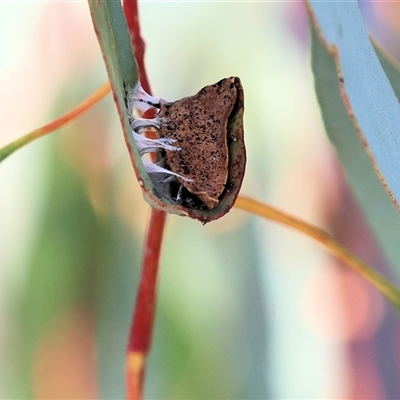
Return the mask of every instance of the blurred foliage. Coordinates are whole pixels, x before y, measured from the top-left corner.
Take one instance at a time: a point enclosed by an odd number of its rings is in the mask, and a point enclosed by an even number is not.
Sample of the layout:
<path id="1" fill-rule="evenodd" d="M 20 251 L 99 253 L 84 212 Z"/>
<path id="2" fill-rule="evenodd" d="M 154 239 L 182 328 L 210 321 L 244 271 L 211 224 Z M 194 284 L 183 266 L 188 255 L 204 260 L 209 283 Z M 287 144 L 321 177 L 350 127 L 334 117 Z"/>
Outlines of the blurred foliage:
<path id="1" fill-rule="evenodd" d="M 148 212 L 135 179 L 111 97 L 76 122 L 7 159 L 0 168 L 0 215 L 2 226 L 0 245 L 0 397 L 73 398 L 123 398 L 125 387 L 125 349 L 137 284 L 143 236 Z M 394 343 L 397 326 L 390 311 L 361 284 L 355 296 L 349 294 L 344 305 L 337 267 L 307 239 L 234 211 L 205 227 L 195 221 L 171 216 L 168 221 L 159 285 L 159 305 L 146 388 L 147 398 L 343 398 L 351 390 L 349 346 L 385 337 L 380 343 Z M 183 97 L 224 76 L 239 75 L 245 88 L 246 109 L 245 122 L 249 160 L 243 191 L 329 229 L 338 210 L 346 207 L 342 188 L 344 184 L 320 124 L 307 53 L 307 28 L 304 10 L 299 3 L 139 3 L 143 34 L 147 42 L 147 65 L 154 93 L 169 100 Z M 30 13 L 11 13 L 1 4 L 2 15 L 17 15 L 6 19 L 2 29 L 3 37 L 10 37 L 17 55 L 7 59 L 12 69 L 3 71 L 4 96 L 0 92 L 1 131 L 15 137 L 71 108 L 106 79 L 104 68 L 86 4 L 48 2 L 35 6 L 41 10 Z M 380 383 L 385 393 L 396 393 L 384 379 L 390 366 L 388 357 L 376 360 L 376 347 L 364 352 L 375 375 L 361 380 L 366 384 Z M 367 299 L 345 323 L 343 314 L 355 298 Z M 359 247 L 361 257 L 372 248 Z M 354 245 L 359 231 L 348 241 Z M 0 138 L 5 144 L 11 137 L 5 135 Z M 23 40 L 15 40 L 21 29 Z M 356 365 L 355 370 L 361 370 L 365 363 Z M 357 329 L 348 329 L 357 320 Z"/>
<path id="2" fill-rule="evenodd" d="M 71 314 L 80 314 L 97 325 L 100 356 L 112 360 L 118 352 L 120 368 L 99 368 L 100 375 L 106 377 L 101 382 L 112 391 L 110 383 L 118 379 L 118 386 L 122 397 L 124 381 L 123 359 L 134 295 L 137 271 L 133 266 L 138 264 L 140 257 L 140 246 L 128 228 L 118 216 L 117 201 L 115 194 L 115 171 L 108 169 L 110 156 L 108 148 L 109 140 L 106 135 L 108 122 L 104 114 L 99 110 L 78 120 L 63 130 L 64 136 L 46 139 L 49 145 L 46 162 L 47 180 L 43 198 L 41 222 L 34 234 L 34 245 L 27 267 L 27 284 L 21 299 L 22 316 L 19 325 L 17 341 L 24 385 L 19 387 L 18 397 L 32 397 L 30 385 L 34 385 L 35 397 L 46 392 L 46 383 L 37 378 L 34 366 L 38 363 L 38 348 L 42 340 Z M 54 115 L 59 114 L 61 109 L 76 101 L 76 94 L 66 101 L 64 88 L 60 97 L 61 103 Z M 67 363 L 56 373 L 69 375 L 71 366 Z M 94 361 L 96 353 L 93 347 L 92 356 Z M 107 108 L 102 107 L 103 113 L 109 109 L 110 103 Z M 85 332 L 90 336 L 94 332 Z M 96 117 L 96 123 L 91 122 Z M 74 393 L 73 387 L 69 393 Z"/>

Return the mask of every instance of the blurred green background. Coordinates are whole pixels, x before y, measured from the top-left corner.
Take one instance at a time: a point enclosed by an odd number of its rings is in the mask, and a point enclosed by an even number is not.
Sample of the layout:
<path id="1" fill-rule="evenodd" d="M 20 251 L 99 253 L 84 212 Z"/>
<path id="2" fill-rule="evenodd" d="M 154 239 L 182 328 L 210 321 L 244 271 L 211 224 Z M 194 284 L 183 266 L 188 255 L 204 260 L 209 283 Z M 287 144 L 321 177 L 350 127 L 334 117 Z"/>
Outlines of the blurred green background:
<path id="1" fill-rule="evenodd" d="M 372 289 L 307 238 L 233 209 L 227 216 L 208 225 L 170 215 L 163 246 L 156 327 L 146 383 L 146 399 L 369 398 L 399 398 L 394 348 L 399 325 L 392 310 Z M 0 398 L 124 398 L 124 357 L 137 284 L 149 206 L 142 200 L 110 95 L 81 118 L 48 137 L 35 142 L 8 158 L 0 167 Z M 248 165 L 242 193 L 272 204 L 332 232 L 359 255 L 391 276 L 347 187 L 321 124 L 309 63 L 308 28 L 303 4 L 295 2 L 202 2 L 141 2 L 139 6 L 148 73 L 154 95 L 171 101 L 197 92 L 200 88 L 232 75 L 241 77 L 245 92 L 245 133 L 248 155 Z M 107 79 L 86 2 L 45 2 L 41 3 L 0 3 L 0 50 L 0 146 L 40 126 L 78 104 Z M 375 2 L 362 7 L 370 27 L 394 51 L 398 32 L 390 30 L 400 12 L 399 5 Z"/>

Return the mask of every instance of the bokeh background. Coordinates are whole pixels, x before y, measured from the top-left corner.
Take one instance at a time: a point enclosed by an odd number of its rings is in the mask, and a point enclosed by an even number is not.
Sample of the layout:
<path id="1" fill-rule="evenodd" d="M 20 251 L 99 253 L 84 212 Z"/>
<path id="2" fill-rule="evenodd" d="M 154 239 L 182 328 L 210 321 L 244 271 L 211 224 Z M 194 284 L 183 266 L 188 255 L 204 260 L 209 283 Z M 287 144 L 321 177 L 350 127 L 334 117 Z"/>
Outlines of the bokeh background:
<path id="1" fill-rule="evenodd" d="M 153 346 L 146 383 L 146 399 L 275 399 L 336 398 L 347 399 L 400 398 L 399 373 L 399 323 L 392 309 L 367 284 L 306 237 L 233 209 L 225 218 L 207 225 L 173 215 L 168 218 L 159 284 L 159 301 Z M 124 357 L 137 285 L 149 207 L 143 200 L 131 166 L 111 96 L 71 124 L 19 151 L 0 164 L 0 398 L 123 399 L 125 390 Z M 146 64 L 154 95 L 171 101 L 195 93 L 202 87 L 232 75 L 241 77 L 245 92 L 245 133 L 248 155 L 248 165 L 242 193 L 267 202 L 332 232 L 339 240 L 392 279 L 397 271 L 387 265 L 362 217 L 324 133 L 314 92 L 309 59 L 308 21 L 301 2 L 139 2 L 142 34 L 147 44 Z M 53 119 L 81 102 L 107 79 L 86 2 L 0 2 L 0 147 Z M 398 23 L 400 16 L 400 4 L 374 1 L 360 4 L 370 31 L 395 55 L 400 55 Z"/>

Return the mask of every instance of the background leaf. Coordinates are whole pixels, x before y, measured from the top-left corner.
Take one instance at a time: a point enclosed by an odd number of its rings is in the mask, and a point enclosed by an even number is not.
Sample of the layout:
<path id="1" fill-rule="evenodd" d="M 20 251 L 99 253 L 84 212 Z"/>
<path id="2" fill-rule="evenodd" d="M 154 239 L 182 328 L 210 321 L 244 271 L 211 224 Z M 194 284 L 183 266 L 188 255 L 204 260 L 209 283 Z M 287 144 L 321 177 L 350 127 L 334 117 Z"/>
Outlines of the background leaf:
<path id="1" fill-rule="evenodd" d="M 380 244 L 384 250 L 396 272 L 400 277 L 400 254 L 398 244 L 398 235 L 400 231 L 400 218 L 396 208 L 382 185 L 366 152 L 370 152 L 394 196 L 398 197 L 400 148 L 395 135 L 400 122 L 400 109 L 390 83 L 394 83 L 395 90 L 399 90 L 400 73 L 382 51 L 377 52 L 390 79 L 389 83 L 362 24 L 362 18 L 356 4 L 348 2 L 340 3 L 324 3 L 310 2 L 312 29 L 312 66 L 314 74 L 316 92 L 327 133 L 335 147 L 339 158 L 346 171 L 350 183 Z M 340 89 L 339 74 L 344 80 L 343 90 L 349 105 L 346 109 Z M 360 139 L 359 135 L 363 136 L 364 144 Z M 338 50 L 336 55 L 333 45 Z"/>

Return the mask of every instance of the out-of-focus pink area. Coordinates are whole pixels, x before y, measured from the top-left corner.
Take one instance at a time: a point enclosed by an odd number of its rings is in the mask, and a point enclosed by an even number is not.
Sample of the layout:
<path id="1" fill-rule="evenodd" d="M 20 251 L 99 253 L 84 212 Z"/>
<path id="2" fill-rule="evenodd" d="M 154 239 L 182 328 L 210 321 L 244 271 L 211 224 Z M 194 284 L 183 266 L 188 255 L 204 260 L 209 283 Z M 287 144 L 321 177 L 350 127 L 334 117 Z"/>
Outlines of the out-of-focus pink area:
<path id="1" fill-rule="evenodd" d="M 400 4 L 397 2 L 392 2 L 373 1 L 371 4 L 376 17 L 377 22 L 381 27 L 385 26 L 398 33 L 400 33 L 399 21 L 400 19 Z"/>
<path id="2" fill-rule="evenodd" d="M 98 58 L 98 45 L 93 30 L 87 4 L 83 3 L 57 2 L 47 2 L 37 5 L 39 10 L 37 19 L 26 19 L 26 30 L 30 33 L 26 38 L 25 46 L 18 51 L 18 55 L 13 62 L 0 71 L 0 84 L 2 88 L 0 92 L 0 116 L 2 132 L 0 136 L 0 145 L 3 145 L 27 132 L 48 122 L 46 115 L 52 102 L 58 100 L 55 96 L 59 94 L 56 89 L 68 82 L 72 82 L 94 68 Z M 13 7 L 10 2 L 7 7 Z"/>
<path id="3" fill-rule="evenodd" d="M 95 324 L 90 315 L 83 310 L 78 309 L 71 313 L 61 315 L 54 319 L 54 324 L 45 331 L 40 339 L 35 355 L 33 367 L 34 399 L 76 399 L 80 398 L 91 399 L 97 398 L 96 353 L 94 340 L 95 334 Z"/>

